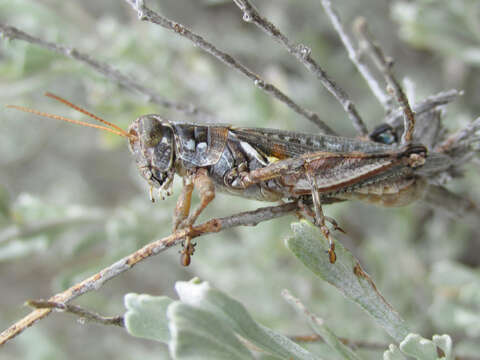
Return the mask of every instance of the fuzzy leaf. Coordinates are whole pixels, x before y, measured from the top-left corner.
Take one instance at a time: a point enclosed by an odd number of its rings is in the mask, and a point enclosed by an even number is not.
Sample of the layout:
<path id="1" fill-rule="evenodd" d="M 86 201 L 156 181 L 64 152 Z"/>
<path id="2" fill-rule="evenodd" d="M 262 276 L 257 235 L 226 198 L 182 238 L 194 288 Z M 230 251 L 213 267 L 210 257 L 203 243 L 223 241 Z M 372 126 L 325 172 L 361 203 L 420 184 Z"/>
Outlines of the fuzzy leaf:
<path id="1" fill-rule="evenodd" d="M 125 326 L 128 332 L 134 336 L 168 343 L 170 339 L 166 314 L 167 308 L 173 301 L 172 299 L 162 296 L 157 297 L 143 294 L 140 295 L 131 293 L 124 296 L 124 301 L 127 311 L 124 317 Z"/>
<path id="2" fill-rule="evenodd" d="M 285 289 L 282 293 L 283 297 L 293 306 L 297 308 L 308 320 L 311 327 L 317 335 L 319 335 L 331 349 L 335 351 L 342 359 L 349 360 L 359 360 L 361 359 L 352 349 L 345 345 L 325 323 L 322 319 L 308 310 L 300 300 L 294 297 Z"/>
<path id="3" fill-rule="evenodd" d="M 433 335 L 432 339 L 436 346 L 440 348 L 444 352 L 445 356 L 445 360 L 453 360 L 452 341 L 451 337 L 447 335 Z"/>
<path id="4" fill-rule="evenodd" d="M 230 328 L 236 333 L 259 348 L 283 359 L 294 359 L 308 360 L 319 359 L 286 337 L 275 332 L 255 322 L 242 304 L 223 293 L 213 288 L 206 282 L 200 283 L 195 280 L 188 282 L 176 282 L 176 289 L 182 302 L 209 312 L 224 323 L 228 323 Z"/>
<path id="5" fill-rule="evenodd" d="M 204 359 L 221 360 L 226 359 L 239 360 L 254 359 L 252 355 L 249 351 L 238 339 L 230 327 L 229 323 L 207 311 L 179 302 L 174 302 L 168 309 L 167 314 L 169 321 L 169 327 L 172 338 L 169 347 L 171 356 L 175 359 Z"/>
<path id="6" fill-rule="evenodd" d="M 337 260 L 335 264 L 331 264 L 327 255 L 328 243 L 318 228 L 304 220 L 292 224 L 294 236 L 286 240 L 287 246 L 304 265 L 320 278 L 334 286 L 348 298 L 358 304 L 372 316 L 378 324 L 382 326 L 389 335 L 399 342 L 410 332 L 404 321 L 388 302 L 382 296 L 369 276 L 364 272 L 359 263 L 348 250 L 343 247 L 340 242 L 336 242 L 336 248 Z"/>
<path id="7" fill-rule="evenodd" d="M 405 358 L 402 353 L 401 351 L 396 345 L 392 344 L 388 347 L 390 348 L 384 352 L 383 357 L 384 360 L 405 360 Z"/>
<path id="8" fill-rule="evenodd" d="M 419 360 L 437 360 L 437 352 L 435 344 L 430 340 L 424 338 L 417 334 L 409 334 L 405 339 L 405 340 L 401 342 L 400 347 L 401 351 L 405 354 Z"/>

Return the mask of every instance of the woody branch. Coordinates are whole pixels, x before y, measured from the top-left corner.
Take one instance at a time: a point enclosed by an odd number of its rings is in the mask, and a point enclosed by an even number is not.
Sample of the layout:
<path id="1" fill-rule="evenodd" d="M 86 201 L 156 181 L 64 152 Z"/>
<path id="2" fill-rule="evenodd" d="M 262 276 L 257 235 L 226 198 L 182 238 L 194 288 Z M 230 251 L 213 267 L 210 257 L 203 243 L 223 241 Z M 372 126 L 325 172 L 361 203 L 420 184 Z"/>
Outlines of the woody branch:
<path id="1" fill-rule="evenodd" d="M 148 244 L 142 248 L 114 263 L 95 274 L 76 284 L 64 291 L 55 295 L 48 299 L 49 302 L 60 303 L 67 303 L 80 296 L 92 291 L 97 290 L 101 287 L 108 281 L 116 277 L 143 261 L 168 249 L 169 248 L 181 243 L 186 237 L 194 238 L 217 232 L 239 226 L 255 226 L 261 222 L 280 217 L 298 210 L 298 206 L 297 202 L 292 202 L 281 205 L 265 207 L 253 211 L 249 211 L 221 218 L 216 218 L 194 227 L 179 230 L 168 236 Z M 52 312 L 52 307 L 36 309 L 22 319 L 18 321 L 0 334 L 0 346 L 22 333 L 26 329 L 47 316 Z"/>

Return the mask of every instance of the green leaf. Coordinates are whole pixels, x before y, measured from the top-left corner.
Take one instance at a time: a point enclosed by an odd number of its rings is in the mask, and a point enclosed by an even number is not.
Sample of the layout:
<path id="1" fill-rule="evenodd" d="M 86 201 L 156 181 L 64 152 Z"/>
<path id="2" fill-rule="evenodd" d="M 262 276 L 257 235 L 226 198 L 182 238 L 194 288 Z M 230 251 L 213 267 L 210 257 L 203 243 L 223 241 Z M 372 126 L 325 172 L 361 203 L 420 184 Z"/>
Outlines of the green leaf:
<path id="1" fill-rule="evenodd" d="M 405 339 L 405 340 L 401 342 L 400 347 L 401 351 L 405 354 L 413 357 L 419 360 L 437 360 L 437 352 L 435 344 L 430 340 L 424 338 L 417 334 L 409 334 Z"/>
<path id="2" fill-rule="evenodd" d="M 396 345 L 392 344 L 388 347 L 390 348 L 384 352 L 383 357 L 384 360 L 405 360 L 405 358 L 402 353 L 401 351 Z"/>
<path id="3" fill-rule="evenodd" d="M 0 263 L 17 259 L 24 258 L 31 256 L 34 254 L 45 252 L 48 248 L 48 241 L 46 236 L 39 235 L 31 238 L 27 241 L 19 240 L 12 241 L 0 247 Z"/>
<path id="4" fill-rule="evenodd" d="M 437 347 L 438 347 L 444 352 L 445 356 L 445 360 L 453 360 L 452 341 L 451 337 L 447 335 L 435 335 L 431 338 Z"/>
<path id="5" fill-rule="evenodd" d="M 262 350 L 270 353 L 283 359 L 297 359 L 307 360 L 319 359 L 286 337 L 275 332 L 255 322 L 242 304 L 216 289 L 211 288 L 207 282 L 199 283 L 197 279 L 189 282 L 176 282 L 176 289 L 182 302 L 209 312 L 214 316 L 229 324 L 229 327 L 236 333 Z"/>
<path id="6" fill-rule="evenodd" d="M 320 336 L 330 348 L 336 352 L 342 359 L 349 360 L 359 360 L 361 359 L 352 349 L 345 345 L 325 323 L 322 319 L 308 310 L 300 300 L 292 296 L 288 290 L 284 290 L 282 293 L 283 297 L 293 306 L 297 308 L 308 320 L 310 325 L 316 334 Z"/>
<path id="7" fill-rule="evenodd" d="M 170 352 L 171 356 L 175 359 L 205 359 L 220 360 L 227 359 L 238 360 L 255 359 L 247 348 L 239 341 L 227 322 L 211 313 L 180 302 L 174 302 L 168 308 L 167 314 L 169 321 L 169 326 L 172 338 L 169 344 Z"/>
<path id="8" fill-rule="evenodd" d="M 286 245 L 308 269 L 325 281 L 334 286 L 348 298 L 359 305 L 371 315 L 378 324 L 382 326 L 389 335 L 399 342 L 409 333 L 408 327 L 400 316 L 379 292 L 370 277 L 366 274 L 352 254 L 338 242 L 335 243 L 336 247 L 337 260 L 335 264 L 331 264 L 326 253 L 329 247 L 328 243 L 318 228 L 303 219 L 302 221 L 291 224 L 294 236 L 286 240 Z"/>
<path id="9" fill-rule="evenodd" d="M 384 352 L 384 360 L 405 360 L 404 355 L 415 358 L 417 360 L 453 360 L 452 341 L 449 335 L 433 335 L 433 341 L 426 339 L 417 334 L 410 333 L 401 343 L 399 348 L 394 345 L 390 345 L 388 350 Z M 437 346 L 444 352 L 445 356 L 441 358 L 438 357 Z"/>
<path id="10" fill-rule="evenodd" d="M 11 218 L 11 206 L 10 195 L 8 191 L 5 187 L 0 184 L 0 225 L 5 222 Z"/>
<path id="11" fill-rule="evenodd" d="M 170 339 L 166 312 L 168 307 L 174 300 L 163 296 L 156 297 L 144 294 L 140 295 L 132 293 L 125 295 L 124 300 L 127 311 L 124 317 L 125 326 L 128 332 L 134 336 L 168 343 Z"/>

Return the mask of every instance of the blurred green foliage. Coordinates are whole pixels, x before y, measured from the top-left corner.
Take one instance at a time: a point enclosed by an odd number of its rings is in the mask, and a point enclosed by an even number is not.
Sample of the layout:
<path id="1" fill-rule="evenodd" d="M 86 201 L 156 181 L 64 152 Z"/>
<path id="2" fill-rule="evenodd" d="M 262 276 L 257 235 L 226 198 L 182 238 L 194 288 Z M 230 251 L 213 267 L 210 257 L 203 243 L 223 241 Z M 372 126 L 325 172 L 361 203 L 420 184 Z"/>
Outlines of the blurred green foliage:
<path id="1" fill-rule="evenodd" d="M 45 298 L 67 287 L 147 243 L 169 233 L 175 197 L 151 205 L 146 185 L 137 173 L 123 139 L 1 108 L 0 113 L 0 284 L 0 326 L 2 330 L 29 311 L 21 306 L 26 299 Z M 231 124 L 316 132 L 314 127 L 256 88 L 253 84 L 178 37 L 155 26 L 141 22 L 126 4 L 121 1 L 0 0 L 0 20 L 45 39 L 74 47 L 139 79 L 169 99 L 198 104 Z M 428 338 L 437 333 L 451 333 L 458 354 L 477 356 L 480 352 L 478 318 L 480 307 L 478 299 L 479 231 L 419 204 L 399 209 L 380 209 L 369 205 L 350 203 L 327 207 L 326 211 L 349 233 L 343 244 L 358 257 L 381 291 L 414 331 Z M 77 303 L 105 314 L 122 314 L 124 293 L 135 292 L 175 298 L 174 282 L 198 276 L 243 304 L 256 321 L 280 333 L 289 335 L 310 333 L 309 327 L 280 297 L 281 290 L 288 287 L 313 311 L 322 315 L 336 335 L 352 339 L 388 344 L 392 340 L 361 311 L 333 288 L 319 280 L 296 260 L 284 245 L 293 216 L 247 228 L 239 228 L 200 239 L 191 267 L 181 268 L 176 248 L 161 254 L 107 284 L 101 290 L 79 298 Z M 445 123 L 454 130 L 479 114 L 478 93 L 480 76 L 475 55 L 479 48 L 478 2 L 472 1 L 401 1 L 381 2 L 370 0 L 359 2 L 342 1 L 334 2 L 347 25 L 359 14 L 365 16 L 386 53 L 396 59 L 396 72 L 415 83 L 414 100 L 453 86 L 466 90 L 464 98 L 446 109 Z M 77 62 L 19 41 L 1 39 L 0 44 L 0 103 L 22 105 L 49 112 L 79 118 L 79 114 L 41 95 L 46 91 L 54 92 L 125 128 L 137 115 L 158 112 L 169 118 L 186 119 L 183 115 L 149 104 L 144 97 L 121 88 Z M 166 15 L 191 27 L 222 49 L 226 50 L 305 106 L 319 112 L 329 125 L 345 136 L 355 134 L 345 114 L 318 82 L 277 44 L 254 27 L 241 21 L 241 13 L 230 1 L 152 1 L 148 3 Z M 5 359 L 168 358 L 168 349 L 150 341 L 136 339 L 119 330 L 88 324 L 76 324 L 71 316 L 56 314 L 37 324 L 1 350 Z M 371 128 L 382 119 L 382 111 L 353 67 L 317 1 L 278 0 L 258 3 L 259 9 L 295 41 L 310 45 L 314 57 L 351 96 Z M 219 195 L 202 219 L 255 208 L 265 204 Z M 479 169 L 467 169 L 465 178 L 454 181 L 449 188 L 479 201 Z M 322 343 L 305 345 L 307 349 L 327 359 L 337 359 Z M 381 358 L 381 353 L 357 349 L 366 358 Z M 12 236 L 31 228 L 41 230 L 22 236 Z M 181 185 L 177 178 L 173 194 L 178 194 Z"/>

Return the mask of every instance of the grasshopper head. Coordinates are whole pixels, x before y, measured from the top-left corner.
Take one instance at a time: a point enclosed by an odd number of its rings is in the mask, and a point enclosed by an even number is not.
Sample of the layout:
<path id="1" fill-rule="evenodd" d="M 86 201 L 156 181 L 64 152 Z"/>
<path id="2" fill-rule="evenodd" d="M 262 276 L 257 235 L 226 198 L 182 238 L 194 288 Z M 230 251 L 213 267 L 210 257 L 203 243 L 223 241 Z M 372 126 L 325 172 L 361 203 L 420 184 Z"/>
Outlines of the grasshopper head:
<path id="1" fill-rule="evenodd" d="M 139 117 L 132 123 L 128 129 L 128 133 L 132 135 L 129 141 L 129 147 L 134 157 L 140 173 L 148 182 L 152 187 L 156 188 L 160 191 L 166 191 L 168 195 L 174 177 L 175 171 L 174 161 L 175 157 L 175 146 L 173 130 L 169 122 L 156 115 L 152 114 Z"/>

